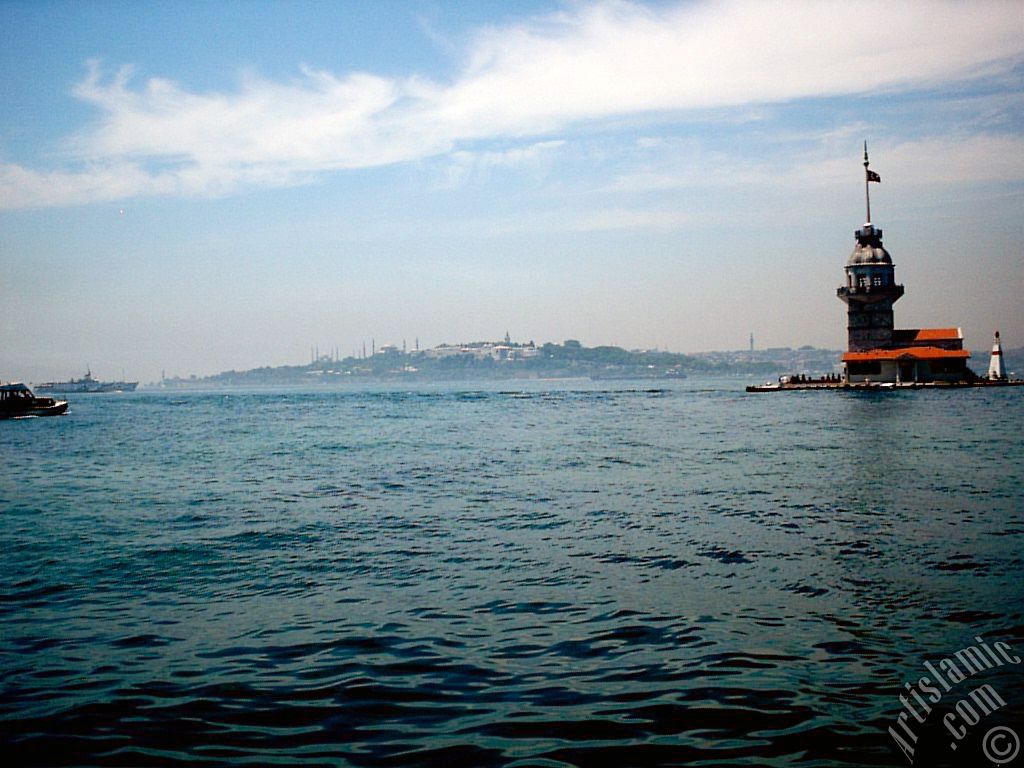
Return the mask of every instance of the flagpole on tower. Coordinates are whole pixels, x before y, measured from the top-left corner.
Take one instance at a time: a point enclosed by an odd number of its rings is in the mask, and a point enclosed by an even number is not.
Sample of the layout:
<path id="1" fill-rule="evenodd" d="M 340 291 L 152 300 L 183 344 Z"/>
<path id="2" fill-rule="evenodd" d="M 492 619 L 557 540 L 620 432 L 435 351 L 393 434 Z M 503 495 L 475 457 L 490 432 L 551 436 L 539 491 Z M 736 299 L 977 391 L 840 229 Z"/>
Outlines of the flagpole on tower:
<path id="1" fill-rule="evenodd" d="M 869 182 L 870 178 L 869 163 L 867 145 L 865 139 L 864 144 L 864 156 L 865 178 L 866 217 L 866 225 L 871 225 L 870 199 L 869 190 Z"/>
<path id="2" fill-rule="evenodd" d="M 865 188 L 866 210 L 866 226 L 871 226 L 871 216 L 870 205 L 869 184 L 872 182 L 881 183 L 881 178 L 879 174 L 869 169 L 869 163 L 867 145 L 865 140 L 864 145 Z"/>

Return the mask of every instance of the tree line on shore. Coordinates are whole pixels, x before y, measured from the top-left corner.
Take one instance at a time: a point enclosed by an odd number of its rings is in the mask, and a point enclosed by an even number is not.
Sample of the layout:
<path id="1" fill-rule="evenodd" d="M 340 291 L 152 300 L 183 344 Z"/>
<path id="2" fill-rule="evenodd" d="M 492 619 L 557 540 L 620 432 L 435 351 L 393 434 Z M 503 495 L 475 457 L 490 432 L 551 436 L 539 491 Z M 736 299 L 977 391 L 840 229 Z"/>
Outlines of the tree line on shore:
<path id="1" fill-rule="evenodd" d="M 407 352 L 390 347 L 367 356 L 338 359 L 324 357 L 304 365 L 268 366 L 242 371 L 227 371 L 210 376 L 164 379 L 160 384 L 170 387 L 205 386 L 251 386 L 323 383 L 359 380 L 433 380 L 530 378 L 659 379 L 684 378 L 691 375 L 752 375 L 763 376 L 797 372 L 826 373 L 837 370 L 840 352 L 810 347 L 688 354 L 654 350 L 630 350 L 608 345 L 587 347 L 575 340 L 567 340 L 561 344 L 548 343 L 538 346 L 514 345 L 510 347 L 484 342 L 447 348 L 445 355 L 433 350 Z"/>

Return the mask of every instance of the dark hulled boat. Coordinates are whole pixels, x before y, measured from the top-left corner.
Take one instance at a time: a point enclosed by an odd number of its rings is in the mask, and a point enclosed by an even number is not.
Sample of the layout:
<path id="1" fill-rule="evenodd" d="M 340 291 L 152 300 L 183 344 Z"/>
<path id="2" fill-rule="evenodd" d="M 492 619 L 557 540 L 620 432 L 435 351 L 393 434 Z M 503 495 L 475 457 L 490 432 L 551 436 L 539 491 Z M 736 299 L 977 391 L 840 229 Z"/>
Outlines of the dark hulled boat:
<path id="1" fill-rule="evenodd" d="M 44 397 L 37 397 L 25 384 L 19 383 L 0 384 L 0 419 L 33 416 L 46 416 L 63 414 L 68 409 L 68 401 Z"/>

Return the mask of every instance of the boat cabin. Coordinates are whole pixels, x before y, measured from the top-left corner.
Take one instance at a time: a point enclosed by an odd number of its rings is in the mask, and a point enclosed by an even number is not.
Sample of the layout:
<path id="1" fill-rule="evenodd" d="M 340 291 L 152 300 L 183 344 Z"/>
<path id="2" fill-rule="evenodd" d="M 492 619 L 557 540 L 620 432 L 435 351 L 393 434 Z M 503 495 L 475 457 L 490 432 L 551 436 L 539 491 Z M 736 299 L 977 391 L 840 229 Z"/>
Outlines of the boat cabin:
<path id="1" fill-rule="evenodd" d="M 0 403 L 8 403 L 29 402 L 33 401 L 35 397 L 31 390 L 23 383 L 11 383 L 0 385 Z"/>

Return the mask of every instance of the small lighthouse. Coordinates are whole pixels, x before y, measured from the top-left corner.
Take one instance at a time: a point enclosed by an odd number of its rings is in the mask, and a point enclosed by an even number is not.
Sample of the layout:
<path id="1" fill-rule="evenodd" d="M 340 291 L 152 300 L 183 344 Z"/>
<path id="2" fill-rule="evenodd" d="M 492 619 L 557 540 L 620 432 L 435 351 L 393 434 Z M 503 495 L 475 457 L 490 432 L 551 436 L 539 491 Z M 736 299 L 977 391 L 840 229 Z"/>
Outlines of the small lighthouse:
<path id="1" fill-rule="evenodd" d="M 994 335 L 994 341 L 992 349 L 988 371 L 988 378 L 991 380 L 1005 380 L 1007 376 L 1003 359 L 1000 336 L 997 330 Z"/>

